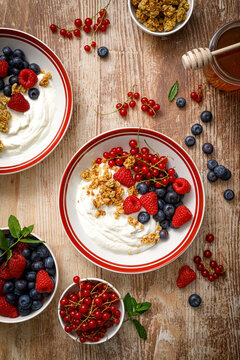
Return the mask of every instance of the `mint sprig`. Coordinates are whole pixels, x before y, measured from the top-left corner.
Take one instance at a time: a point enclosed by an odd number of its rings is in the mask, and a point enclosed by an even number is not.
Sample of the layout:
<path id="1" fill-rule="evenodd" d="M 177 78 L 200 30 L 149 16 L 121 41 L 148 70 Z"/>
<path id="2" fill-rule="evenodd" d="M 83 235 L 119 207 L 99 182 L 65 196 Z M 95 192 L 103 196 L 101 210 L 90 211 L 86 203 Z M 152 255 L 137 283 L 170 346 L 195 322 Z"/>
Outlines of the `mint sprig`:
<path id="1" fill-rule="evenodd" d="M 137 303 L 137 301 L 128 293 L 127 293 L 123 300 L 125 309 L 128 315 L 128 318 L 124 321 L 131 321 L 134 325 L 140 337 L 141 338 L 145 340 L 147 339 L 147 333 L 145 327 L 136 319 L 132 317 L 143 315 L 142 314 L 145 312 L 150 309 L 150 308 L 152 304 L 149 302 Z"/>
<path id="2" fill-rule="evenodd" d="M 178 89 L 179 85 L 178 86 L 178 81 L 176 81 L 172 86 L 170 89 L 169 93 L 168 94 L 168 98 L 170 102 L 172 102 L 178 93 Z"/>

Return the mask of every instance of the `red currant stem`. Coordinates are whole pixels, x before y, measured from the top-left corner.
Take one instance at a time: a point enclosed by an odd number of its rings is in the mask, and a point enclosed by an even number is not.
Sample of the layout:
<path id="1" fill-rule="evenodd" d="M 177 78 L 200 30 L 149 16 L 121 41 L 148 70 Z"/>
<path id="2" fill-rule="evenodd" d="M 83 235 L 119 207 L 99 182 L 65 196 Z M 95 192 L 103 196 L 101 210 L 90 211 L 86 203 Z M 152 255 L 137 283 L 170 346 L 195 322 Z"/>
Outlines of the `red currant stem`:
<path id="1" fill-rule="evenodd" d="M 155 153 L 160 157 L 158 153 L 149 145 L 145 139 L 144 140 L 145 144 Z"/>
<path id="2" fill-rule="evenodd" d="M 104 16 L 103 18 L 102 16 L 101 21 L 98 25 L 96 29 L 95 29 L 91 38 L 91 42 L 92 42 L 96 33 L 102 24 L 102 23 L 104 19 Z M 112 0 L 110 0 L 109 5 L 111 1 Z M 98 14 L 101 10 L 97 13 Z"/>
<path id="3" fill-rule="evenodd" d="M 208 271 L 210 271 L 212 273 L 216 272 L 209 266 L 209 265 L 205 259 L 203 257 L 203 262 Z"/>
<path id="4" fill-rule="evenodd" d="M 100 296 L 107 290 L 108 286 L 109 285 L 103 282 L 101 283 L 102 282 L 99 283 L 93 287 L 93 288 L 90 293 L 93 293 L 94 289 L 100 285 L 102 284 L 106 284 L 107 286 L 103 293 L 100 294 L 99 296 Z"/>
<path id="5" fill-rule="evenodd" d="M 166 178 L 169 178 L 166 176 L 162 178 L 155 178 L 154 180 L 154 178 L 142 180 L 142 181 L 137 182 L 137 184 L 139 183 L 148 182 L 146 181 L 153 182 L 160 182 L 163 187 L 166 187 L 167 185 L 162 184 L 161 181 Z"/>
<path id="6" fill-rule="evenodd" d="M 137 135 L 137 146 L 139 150 L 139 153 L 142 154 L 139 142 L 139 136 L 141 128 L 142 127 L 139 127 Z"/>
<path id="7" fill-rule="evenodd" d="M 142 162 L 143 162 L 149 166 L 149 164 L 151 169 L 152 167 L 160 171 L 166 173 L 164 174 L 168 175 L 167 171 L 166 171 L 162 169 L 162 170 L 155 166 L 157 164 L 151 165 L 146 161 L 142 159 L 139 159 L 134 156 L 133 156 L 137 161 Z M 164 160 L 162 158 L 162 160 L 160 162 Z"/>
<path id="8" fill-rule="evenodd" d="M 91 19 L 93 19 L 102 11 L 100 10 L 104 10 L 105 9 L 106 11 L 109 6 L 111 2 L 111 0 L 109 0 L 109 1 L 106 6 L 101 9 L 93 16 L 92 17 Z"/>
<path id="9" fill-rule="evenodd" d="M 156 111 L 152 108 L 154 107 L 152 107 L 146 102 L 142 105 L 147 105 L 154 113 L 153 117 L 157 116 L 156 115 Z"/>

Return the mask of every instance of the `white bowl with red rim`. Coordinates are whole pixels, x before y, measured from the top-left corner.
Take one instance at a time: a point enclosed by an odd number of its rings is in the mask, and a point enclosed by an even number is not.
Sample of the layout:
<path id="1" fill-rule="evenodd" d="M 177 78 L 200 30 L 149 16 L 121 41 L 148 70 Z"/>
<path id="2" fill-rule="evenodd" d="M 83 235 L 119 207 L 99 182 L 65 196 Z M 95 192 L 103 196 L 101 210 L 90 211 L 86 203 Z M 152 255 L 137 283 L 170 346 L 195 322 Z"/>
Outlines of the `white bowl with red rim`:
<path id="1" fill-rule="evenodd" d="M 70 80 L 66 71 L 61 61 L 51 49 L 40 40 L 35 37 L 34 36 L 16 29 L 4 28 L 0 28 L 0 50 L 5 46 L 8 46 L 14 49 L 20 48 L 25 54 L 27 60 L 31 63 L 37 63 L 44 70 L 49 71 L 52 75 L 52 82 L 57 94 L 54 116 L 51 120 L 51 126 L 46 136 L 40 138 L 29 147 L 18 154 L 4 157 L 4 150 L 0 154 L 0 174 L 7 174 L 14 173 L 25 170 L 35 165 L 44 159 L 52 152 L 62 139 L 68 127 L 71 118 L 73 103 L 73 98 Z"/>
<path id="2" fill-rule="evenodd" d="M 153 130 L 143 128 L 139 129 L 130 127 L 111 130 L 97 136 L 82 146 L 72 158 L 68 164 L 61 180 L 59 196 L 59 204 L 60 216 L 66 233 L 71 243 L 82 255 L 95 264 L 108 270 L 121 273 L 142 273 L 158 269 L 168 264 L 177 258 L 185 251 L 195 238 L 200 228 L 203 219 L 205 207 L 205 195 L 202 180 L 196 165 L 186 151 L 172 139 L 163 134 Z M 114 147 L 121 146 L 124 150 L 129 148 L 128 144 L 131 139 L 137 139 L 138 130 L 139 134 L 140 147 L 145 146 L 144 140 L 147 140 L 150 146 L 161 155 L 169 157 L 169 167 L 174 167 L 179 176 L 187 179 L 191 185 L 191 192 L 185 195 L 183 202 L 189 208 L 193 215 L 192 220 L 178 229 L 171 229 L 168 241 L 159 241 L 156 245 L 149 249 L 138 254 L 130 255 L 115 253 L 100 246 L 89 237 L 79 220 L 77 209 L 77 197 L 80 180 L 80 173 L 86 169 L 91 167 L 92 161 L 105 152 Z"/>
<path id="3" fill-rule="evenodd" d="M 89 281 L 87 280 L 93 281 L 97 283 L 103 283 L 108 285 L 110 289 L 112 289 L 118 296 L 120 300 L 118 304 L 116 306 L 117 308 L 121 313 L 119 320 L 120 320 L 119 324 L 114 324 L 109 328 L 107 330 L 104 337 L 102 338 L 97 342 L 87 341 L 82 344 L 99 344 L 105 342 L 113 337 L 119 330 L 122 325 L 124 319 L 125 311 L 124 304 L 120 294 L 116 288 L 113 285 L 106 281 L 98 278 L 91 277 L 89 278 L 84 278 L 79 281 Z M 74 292 L 75 293 L 79 291 L 79 287 L 77 283 L 73 283 L 67 287 L 62 294 L 59 300 L 58 307 L 58 317 L 61 325 L 65 333 L 70 336 L 73 340 L 77 340 L 80 344 L 81 343 L 76 333 L 67 333 L 65 330 L 65 323 L 60 315 L 60 307 L 61 309 L 60 300 L 63 298 Z"/>

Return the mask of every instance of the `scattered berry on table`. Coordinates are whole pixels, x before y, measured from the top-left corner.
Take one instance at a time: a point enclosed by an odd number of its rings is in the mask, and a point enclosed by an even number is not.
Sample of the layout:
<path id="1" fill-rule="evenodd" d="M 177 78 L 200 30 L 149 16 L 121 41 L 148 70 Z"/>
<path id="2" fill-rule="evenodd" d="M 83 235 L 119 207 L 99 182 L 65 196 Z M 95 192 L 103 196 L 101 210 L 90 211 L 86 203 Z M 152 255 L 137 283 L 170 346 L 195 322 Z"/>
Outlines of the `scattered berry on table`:
<path id="1" fill-rule="evenodd" d="M 204 145 L 203 143 L 202 149 L 204 153 L 208 154 L 212 154 L 212 153 L 214 149 L 213 145 L 210 143 L 205 143 Z"/>
<path id="2" fill-rule="evenodd" d="M 214 241 L 214 235 L 212 234 L 207 234 L 206 237 L 206 241 L 210 243 Z"/>
<path id="3" fill-rule="evenodd" d="M 195 307 L 196 307 L 200 306 L 201 302 L 201 298 L 200 296 L 196 294 L 192 294 L 189 298 L 189 301 L 188 299 L 190 306 Z"/>
<path id="4" fill-rule="evenodd" d="M 195 124 L 191 127 L 191 131 L 193 135 L 197 135 L 196 136 L 201 134 L 203 130 L 202 126 L 199 124 Z"/>
<path id="5" fill-rule="evenodd" d="M 39 90 L 36 88 L 32 88 L 30 89 L 29 89 L 28 93 L 29 97 L 33 100 L 37 100 L 40 94 Z"/>
<path id="6" fill-rule="evenodd" d="M 215 171 L 209 171 L 207 175 L 207 179 L 211 182 L 213 182 L 217 181 L 218 178 L 214 172 Z"/>
<path id="7" fill-rule="evenodd" d="M 229 201 L 234 199 L 235 195 L 234 192 L 230 189 L 228 189 L 224 191 L 224 196 L 225 200 Z"/>
<path id="8" fill-rule="evenodd" d="M 176 105 L 180 108 L 181 108 L 185 107 L 186 103 L 186 100 L 183 98 L 181 97 L 176 100 Z"/>
<path id="9" fill-rule="evenodd" d="M 90 52 L 91 48 L 89 45 L 85 45 L 84 48 L 84 49 L 86 52 Z"/>
<path id="10" fill-rule="evenodd" d="M 79 19 L 75 19 L 75 23 L 74 21 L 75 26 L 80 28 L 82 25 L 82 20 L 78 18 Z"/>
<path id="11" fill-rule="evenodd" d="M 200 264 L 201 262 L 201 257 L 199 256 L 195 256 L 193 260 L 196 264 Z"/>
<path id="12" fill-rule="evenodd" d="M 187 136 L 185 139 L 185 144 L 189 147 L 194 145 L 195 143 L 196 142 L 194 137 L 192 136 Z"/>
<path id="13" fill-rule="evenodd" d="M 177 281 L 177 285 L 179 288 L 183 288 L 187 286 L 189 284 L 196 279 L 196 275 L 195 271 L 192 270 L 189 266 L 185 265 L 179 271 L 179 273 Z"/>
<path id="14" fill-rule="evenodd" d="M 139 213 L 138 216 L 138 221 L 143 224 L 147 223 L 150 219 L 150 215 L 145 211 L 143 211 Z"/>
<path id="15" fill-rule="evenodd" d="M 226 176 L 227 172 L 227 170 L 223 165 L 219 165 L 215 167 L 213 171 L 214 171 L 215 175 L 220 178 L 224 178 L 222 177 Z"/>
<path id="16" fill-rule="evenodd" d="M 54 24 L 52 24 L 50 25 L 50 29 L 52 32 L 56 32 L 57 30 L 57 26 Z"/>
<path id="17" fill-rule="evenodd" d="M 225 181 L 226 181 L 230 179 L 232 175 L 230 170 L 228 168 L 225 175 L 220 178 Z"/>
<path id="18" fill-rule="evenodd" d="M 212 118 L 212 113 L 209 111 L 203 111 L 200 116 L 201 120 L 205 123 L 211 122 Z"/>
<path id="19" fill-rule="evenodd" d="M 218 166 L 218 162 L 214 159 L 210 159 L 209 161 L 208 159 L 207 166 L 210 170 L 214 170 L 215 167 Z"/>
<path id="20" fill-rule="evenodd" d="M 204 257 L 209 258 L 213 255 L 212 254 L 210 250 L 205 250 L 204 253 Z"/>
<path id="21" fill-rule="evenodd" d="M 97 51 L 99 56 L 103 58 L 108 56 L 109 52 L 109 50 L 105 47 L 99 47 Z"/>

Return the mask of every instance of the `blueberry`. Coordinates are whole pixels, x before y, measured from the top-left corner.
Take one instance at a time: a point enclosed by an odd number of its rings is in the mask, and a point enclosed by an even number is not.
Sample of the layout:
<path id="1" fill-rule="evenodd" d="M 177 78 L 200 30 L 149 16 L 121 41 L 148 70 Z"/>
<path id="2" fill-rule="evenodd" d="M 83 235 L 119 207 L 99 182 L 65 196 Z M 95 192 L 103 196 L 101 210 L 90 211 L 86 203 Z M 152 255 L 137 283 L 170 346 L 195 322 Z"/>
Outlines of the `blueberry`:
<path id="1" fill-rule="evenodd" d="M 0 264 L 2 264 L 5 260 L 5 256 L 1 256 L 4 252 L 1 248 L 0 250 Z"/>
<path id="2" fill-rule="evenodd" d="M 28 94 L 31 99 L 34 100 L 38 99 L 40 93 L 38 89 L 36 88 L 31 88 L 30 90 L 29 88 Z"/>
<path id="3" fill-rule="evenodd" d="M 213 182 L 217 181 L 218 177 L 216 175 L 213 171 L 209 171 L 207 175 L 207 179 L 211 182 Z"/>
<path id="4" fill-rule="evenodd" d="M 9 246 L 12 246 L 16 241 L 17 240 L 12 237 L 13 236 L 8 235 L 7 238 L 9 242 Z"/>
<path id="5" fill-rule="evenodd" d="M 12 86 L 9 84 L 8 84 L 4 86 L 3 91 L 4 95 L 8 97 L 10 97 L 12 92 Z"/>
<path id="6" fill-rule="evenodd" d="M 195 143 L 195 138 L 192 136 L 187 136 L 185 139 L 185 144 L 189 147 L 194 145 Z"/>
<path id="7" fill-rule="evenodd" d="M 207 123 L 211 121 L 212 119 L 212 113 L 209 111 L 203 111 L 200 116 L 201 120 L 205 123 Z"/>
<path id="8" fill-rule="evenodd" d="M 41 301 L 39 300 L 34 300 L 32 304 L 32 310 L 36 311 L 40 309 L 42 306 L 43 305 Z"/>
<path id="9" fill-rule="evenodd" d="M 36 272 L 34 271 L 29 271 L 31 272 L 27 272 L 25 276 L 26 280 L 32 282 L 33 280 L 33 283 L 36 279 Z"/>
<path id="10" fill-rule="evenodd" d="M 167 193 L 164 198 L 165 202 L 169 204 L 177 204 L 180 200 L 180 196 L 175 192 L 167 192 Z"/>
<path id="11" fill-rule="evenodd" d="M 50 275 L 54 276 L 56 274 L 56 270 L 55 267 L 53 268 L 46 268 L 46 272 Z"/>
<path id="12" fill-rule="evenodd" d="M 154 184 L 150 184 L 150 185 L 148 189 L 149 192 L 154 192 L 156 188 Z"/>
<path id="13" fill-rule="evenodd" d="M 28 68 L 29 64 L 27 61 L 23 61 L 23 69 L 27 69 Z"/>
<path id="14" fill-rule="evenodd" d="M 104 58 L 104 57 L 108 56 L 109 51 L 108 50 L 106 47 L 99 47 L 97 51 L 99 56 Z"/>
<path id="15" fill-rule="evenodd" d="M 162 210 L 158 210 L 157 214 L 153 215 L 153 219 L 157 222 L 160 222 L 164 220 L 165 218 L 165 214 Z"/>
<path id="16" fill-rule="evenodd" d="M 207 166 L 210 170 L 214 170 L 215 167 L 218 166 L 218 162 L 214 159 L 210 159 L 209 161 L 208 159 Z"/>
<path id="17" fill-rule="evenodd" d="M 13 58 L 17 58 L 15 57 L 19 58 L 24 59 L 24 55 L 25 56 L 22 50 L 20 49 L 15 49 L 13 52 Z"/>
<path id="18" fill-rule="evenodd" d="M 20 316 L 26 316 L 30 314 L 30 308 L 26 309 L 24 309 L 20 307 L 18 307 L 18 312 Z"/>
<path id="19" fill-rule="evenodd" d="M 176 171 L 174 175 L 176 179 L 177 177 L 178 179 L 178 175 Z"/>
<path id="20" fill-rule="evenodd" d="M 223 175 L 221 179 L 225 181 L 229 180 L 230 179 L 232 175 L 230 170 L 228 168 L 227 171 L 225 175 L 224 176 Z"/>
<path id="21" fill-rule="evenodd" d="M 25 258 L 30 258 L 31 256 L 31 250 L 27 247 L 23 249 L 22 252 L 22 256 Z"/>
<path id="22" fill-rule="evenodd" d="M 54 266 L 54 261 L 52 257 L 50 256 L 44 259 L 46 260 L 44 262 L 45 268 L 53 268 Z"/>
<path id="23" fill-rule="evenodd" d="M 11 304 L 15 304 L 16 299 L 16 295 L 11 293 L 9 293 L 5 295 L 5 298 L 7 302 Z"/>
<path id="24" fill-rule="evenodd" d="M 167 217 L 172 218 L 172 215 L 173 217 L 175 211 L 175 207 L 171 204 L 165 204 L 163 210 L 164 212 Z"/>
<path id="25" fill-rule="evenodd" d="M 1 77 L 0 79 L 0 89 L 1 91 L 4 87 L 4 81 Z"/>
<path id="26" fill-rule="evenodd" d="M 161 199 L 158 199 L 158 208 L 159 210 L 163 210 L 165 203 L 165 201 Z"/>
<path id="27" fill-rule="evenodd" d="M 201 298 L 200 296 L 196 294 L 192 294 L 189 298 L 188 302 L 189 301 L 190 306 L 194 307 L 198 307 L 201 303 Z"/>
<path id="28" fill-rule="evenodd" d="M 166 229 L 162 229 L 159 233 L 161 241 L 162 240 L 167 240 L 168 238 L 168 231 Z"/>
<path id="29" fill-rule="evenodd" d="M 15 75 L 19 75 L 20 71 L 20 69 L 14 67 L 14 68 L 9 69 L 11 70 L 11 74 Z"/>
<path id="30" fill-rule="evenodd" d="M 169 220 L 166 219 L 160 222 L 160 226 L 164 229 L 168 229 L 169 227 Z"/>
<path id="31" fill-rule="evenodd" d="M 32 64 L 29 64 L 28 68 L 35 72 L 37 76 L 38 75 L 39 75 L 41 70 L 38 64 L 34 63 L 30 63 Z"/>
<path id="32" fill-rule="evenodd" d="M 16 286 L 13 293 L 18 296 L 21 296 L 22 294 L 22 292 L 16 289 Z"/>
<path id="33" fill-rule="evenodd" d="M 8 57 L 12 55 L 13 53 L 10 47 L 6 46 L 2 48 L 2 51 L 4 55 Z"/>
<path id="34" fill-rule="evenodd" d="M 53 283 L 55 287 L 55 280 L 53 276 L 51 274 L 50 277 L 53 282 Z M 49 293 L 48 292 L 48 294 L 49 294 Z"/>
<path id="35" fill-rule="evenodd" d="M 32 304 L 32 299 L 28 296 L 30 295 L 23 295 L 19 297 L 18 302 L 19 306 L 23 309 L 28 309 L 30 308 Z"/>
<path id="36" fill-rule="evenodd" d="M 0 58 L 0 60 L 4 60 L 8 62 L 8 57 L 5 55 L 1 55 Z"/>
<path id="37" fill-rule="evenodd" d="M 31 266 L 32 270 L 37 271 L 44 269 L 44 265 L 43 261 L 34 261 Z"/>
<path id="38" fill-rule="evenodd" d="M 12 68 L 16 68 L 20 70 L 23 68 L 23 60 L 19 57 L 15 57 L 12 59 L 11 66 Z"/>
<path id="39" fill-rule="evenodd" d="M 29 245 L 30 249 L 35 250 L 36 250 L 36 249 L 39 245 L 39 243 L 30 243 Z"/>
<path id="40" fill-rule="evenodd" d="M 227 170 L 223 165 L 219 165 L 214 168 L 214 172 L 217 177 L 222 178 L 225 176 L 226 176 L 227 172 Z"/>
<path id="41" fill-rule="evenodd" d="M 140 183 L 136 185 L 136 188 L 139 194 L 143 195 L 147 193 L 148 192 L 148 188 L 147 184 L 143 182 L 144 183 Z"/>
<path id="42" fill-rule="evenodd" d="M 34 288 L 30 290 L 29 295 L 33 300 L 39 300 L 41 298 L 41 294 L 37 292 L 39 291 L 36 290 L 36 288 Z"/>
<path id="43" fill-rule="evenodd" d="M 8 281 L 4 284 L 3 289 L 6 293 L 10 293 L 13 292 L 14 288 L 14 283 L 12 281 Z"/>
<path id="44" fill-rule="evenodd" d="M 202 133 L 203 129 L 201 125 L 199 124 L 195 124 L 191 127 L 191 131 L 193 135 L 200 135 Z"/>
<path id="45" fill-rule="evenodd" d="M 143 224 L 148 222 L 150 220 L 150 216 L 147 212 L 143 211 L 139 213 L 138 216 L 138 221 Z"/>
<path id="46" fill-rule="evenodd" d="M 186 100 L 183 98 L 181 97 L 176 100 L 176 104 L 179 108 L 183 108 L 186 104 Z"/>
<path id="47" fill-rule="evenodd" d="M 46 246 L 42 244 L 38 246 L 37 251 L 37 255 L 38 253 L 41 258 L 45 258 L 49 256 L 49 252 Z"/>
<path id="48" fill-rule="evenodd" d="M 214 149 L 213 145 L 210 143 L 205 143 L 204 145 L 203 143 L 202 149 L 204 153 L 208 154 L 212 154 L 212 153 Z"/>
<path id="49" fill-rule="evenodd" d="M 172 184 L 169 184 L 166 189 L 168 193 L 169 192 L 175 192 L 175 191 Z"/>
<path id="50" fill-rule="evenodd" d="M 183 203 L 184 202 L 180 201 L 176 204 L 175 203 L 175 208 L 176 208 L 183 205 Z"/>
<path id="51" fill-rule="evenodd" d="M 9 84 L 12 85 L 16 83 L 19 84 L 18 80 L 18 76 L 16 75 L 12 75 L 9 79 Z"/>
<path id="52" fill-rule="evenodd" d="M 34 288 L 35 286 L 35 282 L 31 281 L 32 282 L 28 282 L 27 288 L 29 289 L 27 290 L 30 290 Z"/>
<path id="53" fill-rule="evenodd" d="M 36 253 L 38 252 L 34 250 L 33 252 L 32 250 L 31 259 L 32 263 L 34 261 L 39 261 L 41 258 L 39 253 Z"/>
<path id="54" fill-rule="evenodd" d="M 13 66 L 13 59 L 11 59 L 8 61 L 9 67 L 11 67 Z"/>
<path id="55" fill-rule="evenodd" d="M 166 189 L 164 188 L 157 188 L 156 187 L 155 192 L 158 198 L 163 198 L 164 197 L 166 193 Z"/>
<path id="56" fill-rule="evenodd" d="M 27 281 L 23 279 L 20 279 L 16 281 L 15 284 L 15 289 L 18 291 L 22 292 L 26 290 L 27 286 Z"/>
<path id="57" fill-rule="evenodd" d="M 30 270 L 31 268 L 31 260 L 30 259 L 26 259 L 26 263 L 25 270 Z"/>
<path id="58" fill-rule="evenodd" d="M 225 200 L 229 200 L 227 201 L 233 200 L 235 195 L 233 191 L 229 189 L 228 189 L 224 191 L 224 196 Z"/>

